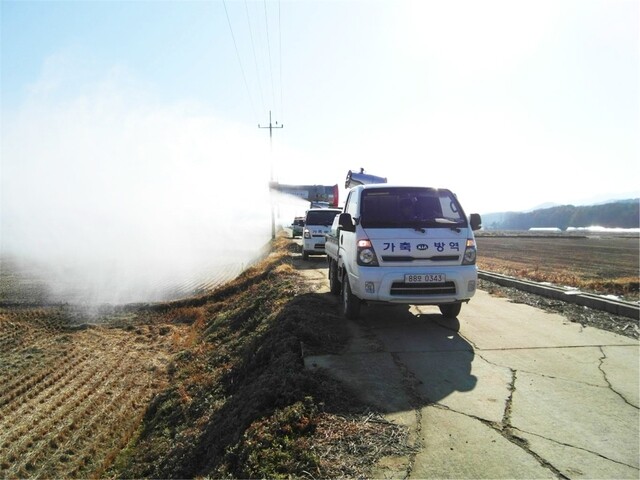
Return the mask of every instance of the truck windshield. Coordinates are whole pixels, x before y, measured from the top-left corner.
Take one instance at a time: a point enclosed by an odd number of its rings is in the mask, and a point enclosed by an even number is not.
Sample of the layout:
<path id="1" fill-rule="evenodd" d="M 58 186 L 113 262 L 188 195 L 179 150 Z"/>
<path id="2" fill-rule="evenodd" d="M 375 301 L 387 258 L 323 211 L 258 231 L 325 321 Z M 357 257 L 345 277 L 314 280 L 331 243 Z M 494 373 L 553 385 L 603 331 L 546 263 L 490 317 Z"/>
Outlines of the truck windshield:
<path id="1" fill-rule="evenodd" d="M 398 187 L 392 187 L 383 189 L 373 189 L 363 192 L 362 199 L 360 224 L 365 228 L 400 228 L 404 227 L 417 229 L 422 228 L 455 228 L 467 226 L 465 214 L 453 193 L 445 189 Z"/>
<path id="2" fill-rule="evenodd" d="M 322 210 L 308 211 L 306 218 L 306 225 L 318 225 L 329 226 L 332 224 L 335 217 L 340 211 L 324 209 Z"/>

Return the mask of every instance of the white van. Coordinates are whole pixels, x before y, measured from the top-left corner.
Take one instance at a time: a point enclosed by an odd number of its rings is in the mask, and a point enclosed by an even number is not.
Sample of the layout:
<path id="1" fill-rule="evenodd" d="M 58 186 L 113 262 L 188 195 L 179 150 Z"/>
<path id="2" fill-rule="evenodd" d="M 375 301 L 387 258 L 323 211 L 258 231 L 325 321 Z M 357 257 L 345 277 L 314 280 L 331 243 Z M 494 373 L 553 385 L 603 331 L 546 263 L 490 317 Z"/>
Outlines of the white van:
<path id="1" fill-rule="evenodd" d="M 325 234 L 328 233 L 335 217 L 343 211 L 341 209 L 331 208 L 312 208 L 307 211 L 305 219 L 305 225 L 303 231 L 303 259 L 307 260 L 309 255 L 318 254 L 325 254 Z"/>

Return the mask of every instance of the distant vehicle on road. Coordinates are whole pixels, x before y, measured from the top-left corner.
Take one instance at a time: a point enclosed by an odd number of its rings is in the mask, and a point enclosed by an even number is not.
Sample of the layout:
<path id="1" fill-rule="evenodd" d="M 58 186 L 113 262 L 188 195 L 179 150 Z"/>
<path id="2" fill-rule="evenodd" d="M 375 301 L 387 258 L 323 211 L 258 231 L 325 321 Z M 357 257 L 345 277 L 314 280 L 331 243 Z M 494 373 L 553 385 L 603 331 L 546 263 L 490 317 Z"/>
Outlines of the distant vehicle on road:
<path id="1" fill-rule="evenodd" d="M 300 238 L 303 234 L 304 225 L 305 217 L 295 217 L 291 225 L 292 234 L 292 238 L 295 238 L 296 236 L 300 236 Z"/>
<path id="2" fill-rule="evenodd" d="M 328 233 L 336 215 L 340 214 L 343 210 L 336 208 L 312 208 L 307 211 L 305 219 L 305 225 L 303 231 L 303 259 L 307 260 L 311 254 L 325 254 L 325 234 Z"/>

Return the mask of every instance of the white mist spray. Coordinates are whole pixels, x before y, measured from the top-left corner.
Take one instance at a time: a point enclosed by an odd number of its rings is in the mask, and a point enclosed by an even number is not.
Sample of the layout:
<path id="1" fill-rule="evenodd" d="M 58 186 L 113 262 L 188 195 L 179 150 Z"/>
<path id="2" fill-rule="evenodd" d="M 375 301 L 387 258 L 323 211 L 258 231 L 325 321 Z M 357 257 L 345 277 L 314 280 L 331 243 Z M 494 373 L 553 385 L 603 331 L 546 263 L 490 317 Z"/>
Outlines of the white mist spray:
<path id="1" fill-rule="evenodd" d="M 12 258 L 16 265 L 29 263 L 46 281 L 53 300 L 89 303 L 122 303 L 160 300 L 169 289 L 195 285 L 201 279 L 235 274 L 252 261 L 270 238 L 269 145 L 260 132 L 221 121 L 191 105 L 155 105 L 111 83 L 62 101 L 52 101 L 48 91 L 34 94 L 20 110 L 5 117 L 2 133 L 1 255 Z"/>

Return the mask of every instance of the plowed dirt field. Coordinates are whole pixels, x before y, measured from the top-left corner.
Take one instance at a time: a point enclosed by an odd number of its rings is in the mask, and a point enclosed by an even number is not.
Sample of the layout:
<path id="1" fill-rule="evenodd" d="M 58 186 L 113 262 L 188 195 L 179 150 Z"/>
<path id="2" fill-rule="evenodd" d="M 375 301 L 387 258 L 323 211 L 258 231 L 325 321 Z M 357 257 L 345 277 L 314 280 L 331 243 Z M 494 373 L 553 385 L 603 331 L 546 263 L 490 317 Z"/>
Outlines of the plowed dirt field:
<path id="1" fill-rule="evenodd" d="M 637 301 L 640 251 L 639 239 L 637 235 L 538 235 L 516 234 L 484 234 L 477 235 L 479 269 L 539 281 L 580 288 L 602 294 L 610 294 L 622 296 L 628 300 Z"/>

